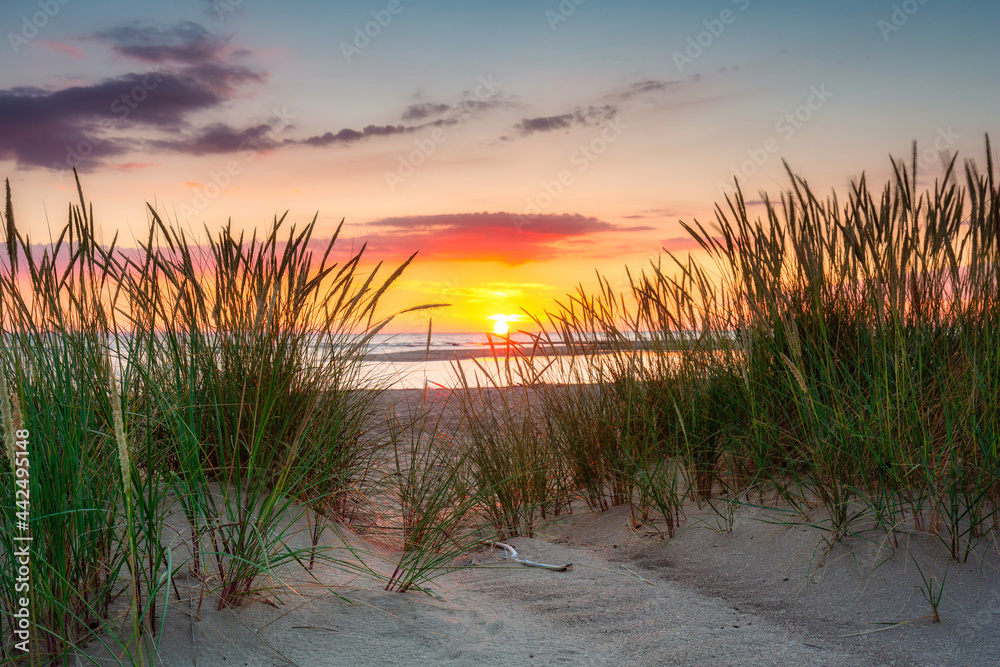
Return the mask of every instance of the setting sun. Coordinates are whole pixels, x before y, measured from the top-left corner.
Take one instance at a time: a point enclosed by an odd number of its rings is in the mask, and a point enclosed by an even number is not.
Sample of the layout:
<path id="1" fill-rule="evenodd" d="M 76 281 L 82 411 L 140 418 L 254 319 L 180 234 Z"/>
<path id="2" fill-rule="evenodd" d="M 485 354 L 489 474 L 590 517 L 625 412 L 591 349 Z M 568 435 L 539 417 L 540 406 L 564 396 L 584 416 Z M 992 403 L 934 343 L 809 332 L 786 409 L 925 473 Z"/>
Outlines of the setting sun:
<path id="1" fill-rule="evenodd" d="M 518 315 L 513 315 L 495 314 L 488 317 L 488 319 L 496 321 L 491 332 L 496 335 L 505 336 L 509 334 L 510 330 L 508 323 L 518 321 L 521 317 Z"/>

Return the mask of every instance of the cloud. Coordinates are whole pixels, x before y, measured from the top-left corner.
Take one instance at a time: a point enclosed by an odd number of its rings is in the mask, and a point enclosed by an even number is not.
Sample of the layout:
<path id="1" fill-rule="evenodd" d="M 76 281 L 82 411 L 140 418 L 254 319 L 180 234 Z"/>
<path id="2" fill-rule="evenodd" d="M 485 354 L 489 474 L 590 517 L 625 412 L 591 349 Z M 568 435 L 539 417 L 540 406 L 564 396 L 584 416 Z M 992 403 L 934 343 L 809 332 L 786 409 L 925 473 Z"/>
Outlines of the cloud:
<path id="1" fill-rule="evenodd" d="M 328 132 L 322 135 L 310 137 L 299 142 L 306 145 L 317 147 L 324 147 L 333 144 L 347 144 L 352 143 L 375 136 L 388 136 L 410 132 L 418 128 L 399 125 L 388 125 L 384 126 L 368 125 L 359 131 L 348 128 L 342 129 L 336 133 Z"/>
<path id="2" fill-rule="evenodd" d="M 430 296 L 434 300 L 456 303 L 461 302 L 465 304 L 495 303 L 499 300 L 520 300 L 530 295 L 537 296 L 541 294 L 557 291 L 551 286 L 539 283 L 525 283 L 492 281 L 468 286 L 460 284 L 457 279 L 442 281 L 404 280 L 397 282 L 397 287 Z"/>
<path id="3" fill-rule="evenodd" d="M 19 166 L 65 169 L 75 166 L 85 171 L 101 165 L 105 159 L 153 145 L 198 154 L 226 151 L 226 146 L 238 146 L 255 128 L 238 131 L 214 124 L 196 132 L 188 139 L 143 140 L 124 133 L 136 128 L 178 135 L 188 127 L 191 114 L 219 108 L 248 85 L 264 83 L 267 73 L 227 62 L 222 51 L 226 41 L 211 35 L 197 24 L 186 22 L 165 29 L 131 25 L 97 33 L 97 39 L 111 43 L 119 54 L 150 63 L 179 63 L 143 73 L 129 73 L 90 84 L 51 90 L 20 86 L 0 91 L 0 159 L 15 159 Z"/>
<path id="4" fill-rule="evenodd" d="M 402 256 L 419 249 L 421 258 L 441 261 L 458 260 L 494 261 L 510 265 L 519 265 L 530 261 L 550 259 L 555 256 L 560 243 L 569 239 L 585 239 L 591 236 L 609 233 L 652 231 L 651 227 L 622 227 L 596 218 L 570 214 L 546 214 L 528 217 L 502 212 L 490 213 L 475 213 L 384 218 L 367 224 L 377 232 L 366 237 L 374 253 Z"/>
<path id="5" fill-rule="evenodd" d="M 633 214 L 621 216 L 625 219 L 642 219 L 653 218 L 658 219 L 675 217 L 679 214 L 671 209 L 659 208 L 657 209 L 647 209 Z"/>
<path id="6" fill-rule="evenodd" d="M 68 44 L 52 41 L 42 42 L 43 46 L 54 52 L 63 54 L 80 61 L 84 60 L 85 55 L 82 49 Z"/>
<path id="7" fill-rule="evenodd" d="M 682 81 L 671 80 L 647 79 L 632 84 L 623 91 L 610 96 L 622 100 L 641 95 L 679 90 L 682 85 Z"/>
<path id="8" fill-rule="evenodd" d="M 197 64 L 218 61 L 229 40 L 213 35 L 195 22 L 183 21 L 166 28 L 161 28 L 137 22 L 126 26 L 120 26 L 95 33 L 98 40 L 111 44 L 116 54 L 144 62 L 158 64 L 168 63 Z"/>
<path id="9" fill-rule="evenodd" d="M 107 168 L 118 171 L 132 171 L 157 166 L 160 164 L 156 163 L 151 163 L 128 162 L 126 163 L 110 163 L 106 165 Z"/>
<path id="10" fill-rule="evenodd" d="M 524 136 L 542 132 L 548 132 L 557 130 L 568 129 L 575 125 L 586 127 L 597 125 L 614 117 L 617 112 L 616 108 L 610 105 L 606 105 L 599 107 L 576 108 L 573 112 L 554 116 L 527 118 L 523 119 L 514 126 L 515 131 Z"/>
<path id="11" fill-rule="evenodd" d="M 134 146 L 134 141 L 108 136 L 109 131 L 142 125 L 168 130 L 180 128 L 187 113 L 215 107 L 222 102 L 222 98 L 208 86 L 188 76 L 168 73 L 128 74 L 86 86 L 78 86 L 52 91 L 19 88 L 0 91 L 0 158 L 15 158 L 20 166 L 49 166 L 67 160 L 68 153 L 76 151 L 89 161 L 123 153 Z"/>
<path id="12" fill-rule="evenodd" d="M 409 106 L 402 115 L 402 120 L 418 121 L 443 114 L 452 108 L 447 104 L 425 103 L 417 103 Z"/>
<path id="13" fill-rule="evenodd" d="M 221 96 L 230 96 L 235 95 L 240 87 L 249 84 L 264 84 L 269 76 L 265 73 L 248 67 L 223 63 L 203 63 L 180 70 L 181 73 L 198 81 L 201 86 L 206 87 Z"/>
<path id="14" fill-rule="evenodd" d="M 454 104 L 424 102 L 412 104 L 404 110 L 401 119 L 407 121 L 421 121 L 442 116 L 446 118 L 436 121 L 437 124 L 456 124 L 459 118 L 488 112 L 495 109 L 510 108 L 518 108 L 518 104 L 498 94 L 482 99 L 471 98 L 467 97 Z"/>
<path id="15" fill-rule="evenodd" d="M 572 114 L 557 115 L 559 116 L 540 117 L 529 119 L 524 119 L 515 126 L 516 130 L 523 134 L 531 134 L 537 132 L 544 132 L 568 128 L 571 126 L 574 118 Z"/>
<path id="16" fill-rule="evenodd" d="M 457 126 L 469 118 L 496 108 L 517 106 L 497 94 L 485 99 L 472 99 L 466 91 L 456 104 L 425 102 L 410 105 L 402 112 L 407 124 L 369 124 L 360 129 L 346 128 L 302 138 L 275 139 L 276 130 L 289 127 L 286 121 L 247 124 L 241 127 L 218 121 L 192 127 L 193 114 L 220 109 L 249 87 L 266 84 L 268 74 L 245 64 L 252 51 L 232 45 L 229 38 L 215 35 L 197 23 L 186 21 L 163 27 L 147 23 L 134 23 L 96 32 L 91 38 L 109 45 L 119 57 L 157 66 L 152 72 L 125 74 L 98 82 L 56 90 L 20 86 L 0 91 L 0 159 L 15 159 L 19 166 L 90 170 L 106 163 L 108 158 L 142 150 L 165 150 L 197 156 L 237 152 L 250 146 L 256 150 L 274 150 L 294 144 L 316 147 L 346 146 L 366 139 L 406 134 L 430 127 Z M 51 48 L 73 54 L 73 47 L 52 43 Z"/>
<path id="17" fill-rule="evenodd" d="M 236 129 L 224 123 L 217 123 L 204 128 L 195 135 L 176 140 L 158 140 L 150 142 L 153 147 L 198 156 L 212 154 L 236 152 L 249 149 L 258 150 L 266 150 L 274 148 L 277 144 L 269 135 L 273 127 L 268 124 L 262 124 L 242 129 Z"/>
<path id="18" fill-rule="evenodd" d="M 465 99 L 453 105 L 438 103 L 420 103 L 412 104 L 403 111 L 402 118 L 409 121 L 428 121 L 421 123 L 402 125 L 380 125 L 370 124 L 360 130 L 345 128 L 335 132 L 330 131 L 300 140 L 286 140 L 286 144 L 296 143 L 316 147 L 343 146 L 374 137 L 382 137 L 412 133 L 430 127 L 455 126 L 461 124 L 469 117 L 497 108 L 510 107 L 514 104 L 497 96 L 483 100 Z"/>

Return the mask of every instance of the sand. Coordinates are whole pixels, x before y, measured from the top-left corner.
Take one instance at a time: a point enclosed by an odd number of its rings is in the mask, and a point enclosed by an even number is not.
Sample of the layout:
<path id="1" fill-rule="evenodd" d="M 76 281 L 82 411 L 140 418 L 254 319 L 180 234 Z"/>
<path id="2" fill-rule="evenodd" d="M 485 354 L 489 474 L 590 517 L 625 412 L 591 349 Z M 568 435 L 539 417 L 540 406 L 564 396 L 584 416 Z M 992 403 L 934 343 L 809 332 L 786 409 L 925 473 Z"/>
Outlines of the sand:
<path id="1" fill-rule="evenodd" d="M 889 549 L 872 534 L 828 547 L 823 530 L 802 524 L 775 525 L 782 515 L 771 510 L 745 509 L 736 514 L 731 532 L 714 512 L 691 504 L 679 534 L 665 542 L 651 526 L 632 527 L 626 507 L 598 514 L 581 511 L 545 527 L 534 537 L 508 540 L 527 559 L 555 564 L 574 563 L 568 572 L 553 572 L 509 564 L 485 546 L 460 560 L 460 567 L 436 581 L 436 598 L 422 593 L 387 593 L 373 581 L 321 565 L 309 576 L 290 568 L 260 601 L 240 609 L 215 610 L 216 597 L 208 596 L 197 622 L 190 617 L 196 581 L 180 579 L 181 601 L 173 605 L 159 641 L 158 665 L 357 665 L 361 666 L 424 665 L 987 665 L 1000 661 L 1000 549 L 985 544 L 961 566 L 949 562 L 942 545 L 927 537 L 910 544 L 926 574 L 947 575 L 939 624 L 929 622 L 930 607 L 920 594 L 921 577 L 906 551 Z M 347 535 L 353 543 L 393 556 L 361 536 Z M 412 402 L 419 396 L 411 391 L 395 396 Z M 107 655 L 96 664 L 115 664 Z"/>

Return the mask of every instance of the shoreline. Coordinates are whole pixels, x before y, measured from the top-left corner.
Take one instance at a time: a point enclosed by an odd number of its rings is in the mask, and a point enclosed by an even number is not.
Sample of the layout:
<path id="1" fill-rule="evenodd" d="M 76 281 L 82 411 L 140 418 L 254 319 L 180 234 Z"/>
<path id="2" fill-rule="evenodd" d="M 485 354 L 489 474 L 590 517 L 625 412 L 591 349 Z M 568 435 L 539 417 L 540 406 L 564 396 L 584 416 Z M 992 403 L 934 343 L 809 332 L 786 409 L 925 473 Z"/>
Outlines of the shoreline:
<path id="1" fill-rule="evenodd" d="M 505 359 L 508 355 L 512 358 L 531 357 L 532 347 L 512 342 L 509 346 L 502 344 L 497 344 L 492 347 L 485 344 L 480 347 L 457 346 L 454 350 L 437 349 L 365 354 L 362 359 L 367 362 L 410 363 L 418 363 L 428 361 L 461 361 L 472 358 L 477 359 L 490 358 Z M 582 351 L 572 349 L 564 345 L 558 346 L 538 346 L 534 348 L 534 358 L 568 356 L 582 353 Z"/>

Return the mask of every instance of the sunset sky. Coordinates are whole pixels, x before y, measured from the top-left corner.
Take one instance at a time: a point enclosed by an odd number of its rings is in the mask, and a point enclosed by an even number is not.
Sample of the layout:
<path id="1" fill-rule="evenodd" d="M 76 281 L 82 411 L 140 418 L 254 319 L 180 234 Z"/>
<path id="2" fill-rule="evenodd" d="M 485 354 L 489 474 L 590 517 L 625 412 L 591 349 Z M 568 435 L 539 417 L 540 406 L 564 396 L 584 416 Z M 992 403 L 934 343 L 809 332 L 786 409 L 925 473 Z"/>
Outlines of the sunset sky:
<path id="1" fill-rule="evenodd" d="M 708 220 L 735 172 L 750 197 L 785 186 L 782 158 L 820 190 L 842 189 L 864 169 L 878 183 L 890 173 L 889 155 L 906 156 L 917 139 L 926 183 L 941 174 L 941 151 L 983 161 L 984 133 L 999 137 L 1000 4 L 960 0 L 798 2 L 754 0 L 672 1 L 546 0 L 491 2 L 412 0 L 335 1 L 181 0 L 175 2 L 76 0 L 7 0 L 0 5 L 0 177 L 10 177 L 19 227 L 41 243 L 60 225 L 74 193 L 69 167 L 77 166 L 105 238 L 120 232 L 126 246 L 147 227 L 146 201 L 201 238 L 230 219 L 240 228 L 260 227 L 287 209 L 292 221 L 307 222 L 318 211 L 320 236 L 329 236 L 343 217 L 345 249 L 367 241 L 371 258 L 395 261 L 420 252 L 394 293 L 393 307 L 445 301 L 456 305 L 434 315 L 435 328 L 456 331 L 490 331 L 494 315 L 540 310 L 582 281 L 590 286 L 596 269 L 620 281 L 626 265 L 639 268 L 663 248 L 685 253 L 691 246 L 677 221 Z M 425 316 L 400 319 L 397 331 L 426 328 Z"/>

